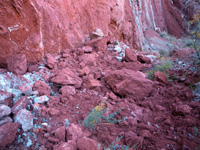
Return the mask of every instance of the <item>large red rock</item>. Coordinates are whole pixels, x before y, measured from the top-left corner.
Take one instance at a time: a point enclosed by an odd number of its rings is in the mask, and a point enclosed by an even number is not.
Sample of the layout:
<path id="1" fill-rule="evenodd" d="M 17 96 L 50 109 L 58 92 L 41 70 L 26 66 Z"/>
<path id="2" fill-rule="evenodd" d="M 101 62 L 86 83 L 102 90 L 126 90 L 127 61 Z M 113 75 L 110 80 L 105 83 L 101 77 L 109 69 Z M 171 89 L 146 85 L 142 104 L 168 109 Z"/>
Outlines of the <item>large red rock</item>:
<path id="1" fill-rule="evenodd" d="M 65 126 L 64 126 L 57 128 L 55 131 L 55 137 L 62 141 L 65 141 L 65 136 L 66 138 L 65 131 Z"/>
<path id="2" fill-rule="evenodd" d="M 123 62 L 124 68 L 129 69 L 135 71 L 139 71 L 143 68 L 143 64 L 138 61 L 134 62 Z"/>
<path id="3" fill-rule="evenodd" d="M 131 70 L 125 69 L 121 69 L 123 70 L 118 70 L 110 73 L 107 77 L 107 81 L 108 83 L 111 87 L 114 93 L 115 93 L 123 97 L 127 97 L 132 98 L 135 100 L 141 100 L 149 96 L 152 90 L 153 84 L 154 83 L 150 80 L 144 77 L 143 73 L 137 71 L 137 72 Z"/>
<path id="4" fill-rule="evenodd" d="M 40 96 L 46 95 L 49 96 L 51 91 L 50 92 L 50 88 L 48 84 L 40 80 L 39 80 L 35 82 L 33 86 L 33 90 L 36 91 L 40 92 L 39 93 L 39 97 Z"/>
<path id="5" fill-rule="evenodd" d="M 76 94 L 76 90 L 74 86 L 63 86 L 60 90 L 60 91 L 63 96 L 67 96 Z"/>
<path id="6" fill-rule="evenodd" d="M 137 60 L 137 56 L 136 52 L 132 49 L 126 49 L 125 52 L 125 60 L 129 62 L 136 62 Z"/>
<path id="7" fill-rule="evenodd" d="M 150 64 L 151 63 L 151 59 L 145 56 L 140 54 L 140 55 L 137 56 L 137 60 L 141 62 L 141 63 L 145 63 Z"/>
<path id="8" fill-rule="evenodd" d="M 4 147 L 9 144 L 12 144 L 16 136 L 16 134 L 18 130 L 18 123 L 7 123 L 3 125 L 0 127 L 0 147 Z"/>
<path id="9" fill-rule="evenodd" d="M 166 76 L 163 72 L 158 71 L 154 73 L 154 78 L 155 78 L 159 81 L 165 83 L 169 82 L 168 81 L 167 77 Z"/>
<path id="10" fill-rule="evenodd" d="M 78 139 L 77 142 L 77 146 L 79 150 L 103 150 L 103 149 L 100 143 L 92 139 L 85 137 Z"/>
<path id="11" fill-rule="evenodd" d="M 13 55 L 11 56 L 6 60 L 8 69 L 9 71 L 15 73 L 17 75 L 21 75 L 25 74 L 27 70 L 27 66 L 26 55 L 22 54 L 16 54 L 18 55 Z"/>
<path id="12" fill-rule="evenodd" d="M 77 88 L 81 88 L 80 87 L 82 83 L 82 79 L 75 74 L 70 68 L 63 68 L 65 69 L 58 70 L 56 74 L 55 72 L 55 76 L 51 79 L 51 82 L 59 85 L 73 85 Z"/>
<path id="13" fill-rule="evenodd" d="M 79 125 L 74 124 L 70 124 L 70 126 L 66 127 L 67 135 L 67 140 L 69 140 L 78 141 L 76 140 L 80 138 L 83 137 L 83 132 Z"/>
<path id="14" fill-rule="evenodd" d="M 55 60 L 57 59 L 53 58 L 55 57 L 50 54 L 46 54 L 48 55 L 45 55 L 45 59 L 47 67 L 49 67 L 51 70 L 53 68 L 57 61 Z"/>
<path id="15" fill-rule="evenodd" d="M 33 128 L 33 116 L 30 111 L 26 110 L 27 109 L 23 109 L 19 111 L 16 115 L 14 119 L 15 121 L 16 122 L 22 125 L 22 129 L 25 131 L 27 131 Z"/>

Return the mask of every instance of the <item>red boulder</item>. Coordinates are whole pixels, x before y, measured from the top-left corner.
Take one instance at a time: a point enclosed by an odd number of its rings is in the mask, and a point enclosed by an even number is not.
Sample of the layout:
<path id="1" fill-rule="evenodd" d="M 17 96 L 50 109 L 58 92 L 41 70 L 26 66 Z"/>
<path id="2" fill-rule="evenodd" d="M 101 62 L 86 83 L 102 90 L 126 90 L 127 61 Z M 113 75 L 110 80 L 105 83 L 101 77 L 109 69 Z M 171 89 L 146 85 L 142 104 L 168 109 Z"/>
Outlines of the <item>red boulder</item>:
<path id="1" fill-rule="evenodd" d="M 21 75 L 25 74 L 27 70 L 27 66 L 26 55 L 22 54 L 16 54 L 18 55 L 13 55 L 8 58 L 7 57 L 6 63 L 7 61 L 7 66 L 9 71 L 12 72 L 17 75 Z"/>
<path id="2" fill-rule="evenodd" d="M 137 58 L 137 60 L 141 62 L 141 63 L 145 63 L 150 64 L 151 63 L 151 59 L 143 55 L 138 55 Z"/>
<path id="3" fill-rule="evenodd" d="M 125 69 L 121 69 L 123 70 L 118 70 L 110 73 L 107 77 L 107 81 L 108 83 L 111 87 L 114 93 L 115 93 L 123 97 L 127 97 L 132 98 L 135 100 L 141 100 L 144 98 L 149 96 L 152 90 L 153 84 L 154 83 L 150 80 L 146 78 L 145 78 L 143 73 L 137 71 L 137 72 L 131 70 Z"/>
<path id="4" fill-rule="evenodd" d="M 77 146 L 79 150 L 103 150 L 103 149 L 99 142 L 96 141 L 92 139 L 85 137 L 78 139 L 77 142 Z"/>
<path id="5" fill-rule="evenodd" d="M 168 81 L 167 77 L 166 76 L 163 72 L 157 71 L 156 73 L 155 71 L 154 78 L 155 78 L 159 81 L 165 83 L 169 82 Z"/>
<path id="6" fill-rule="evenodd" d="M 36 91 L 40 92 L 39 93 L 39 97 L 40 96 L 46 95 L 49 96 L 51 91 L 50 92 L 50 88 L 47 83 L 44 82 L 39 80 L 35 82 L 33 86 L 33 90 Z"/>
<path id="7" fill-rule="evenodd" d="M 73 85 L 77 88 L 80 88 L 82 83 L 82 79 L 75 74 L 70 68 L 63 68 L 65 69 L 58 70 L 56 74 L 55 72 L 55 76 L 51 79 L 51 82 L 59 85 Z"/>
<path id="8" fill-rule="evenodd" d="M 54 68 L 54 66 L 56 63 L 57 62 L 54 57 L 50 54 L 49 54 L 45 56 L 46 66 L 50 68 L 50 69 Z"/>
<path id="9" fill-rule="evenodd" d="M 9 144 L 13 144 L 12 143 L 14 140 L 16 136 L 16 134 L 18 130 L 18 123 L 9 123 L 2 125 L 0 128 L 0 147 L 4 147 Z"/>
<path id="10" fill-rule="evenodd" d="M 132 49 L 126 49 L 125 52 L 125 60 L 129 62 L 136 62 L 137 60 L 137 56 L 136 52 Z"/>

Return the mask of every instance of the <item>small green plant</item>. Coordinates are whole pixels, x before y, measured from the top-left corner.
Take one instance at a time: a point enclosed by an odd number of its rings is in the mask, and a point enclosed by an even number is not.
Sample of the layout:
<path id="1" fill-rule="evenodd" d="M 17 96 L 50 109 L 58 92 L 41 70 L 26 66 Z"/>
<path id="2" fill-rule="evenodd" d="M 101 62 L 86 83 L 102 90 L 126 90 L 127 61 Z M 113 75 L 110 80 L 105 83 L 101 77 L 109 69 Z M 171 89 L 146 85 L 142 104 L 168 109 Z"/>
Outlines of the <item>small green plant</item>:
<path id="1" fill-rule="evenodd" d="M 102 121 L 103 117 L 103 113 L 106 111 L 105 104 L 103 101 L 101 104 L 97 106 L 93 109 L 92 109 L 91 113 L 87 116 L 83 123 L 83 126 L 88 127 L 90 130 L 95 128 L 95 125 L 100 123 Z"/>
<path id="2" fill-rule="evenodd" d="M 165 73 L 165 74 L 169 79 L 169 76 L 167 72 L 170 68 L 171 70 L 173 66 L 173 62 L 169 59 L 161 59 L 161 63 L 159 64 L 153 69 L 147 72 L 147 74 L 149 78 L 149 79 L 153 79 L 154 73 L 158 71 Z"/>
<path id="3" fill-rule="evenodd" d="M 197 58 L 198 59 L 200 60 L 200 11 L 195 14 L 194 15 L 192 20 L 190 21 L 189 22 L 188 27 L 189 25 L 189 29 L 188 29 L 191 39 L 193 39 L 193 41 L 192 45 L 194 48 L 196 52 Z"/>
<path id="4" fill-rule="evenodd" d="M 126 145 L 121 145 L 119 144 L 119 140 L 123 138 L 124 137 L 119 137 L 117 136 L 116 138 L 108 148 L 104 148 L 104 150 L 129 150 L 130 147 Z M 137 144 L 133 146 L 132 145 L 131 149 L 135 149 L 136 150 L 137 148 Z"/>
<path id="5" fill-rule="evenodd" d="M 123 108 L 122 108 L 117 111 L 113 113 L 108 115 L 107 117 L 103 116 L 103 115 L 107 110 L 105 106 L 105 102 L 102 102 L 101 104 L 97 106 L 93 109 L 92 110 L 90 113 L 83 122 L 83 126 L 89 128 L 90 130 L 95 129 L 95 126 L 103 121 L 103 122 L 112 124 L 119 123 L 127 119 L 125 116 L 122 120 L 119 120 L 115 118 Z"/>

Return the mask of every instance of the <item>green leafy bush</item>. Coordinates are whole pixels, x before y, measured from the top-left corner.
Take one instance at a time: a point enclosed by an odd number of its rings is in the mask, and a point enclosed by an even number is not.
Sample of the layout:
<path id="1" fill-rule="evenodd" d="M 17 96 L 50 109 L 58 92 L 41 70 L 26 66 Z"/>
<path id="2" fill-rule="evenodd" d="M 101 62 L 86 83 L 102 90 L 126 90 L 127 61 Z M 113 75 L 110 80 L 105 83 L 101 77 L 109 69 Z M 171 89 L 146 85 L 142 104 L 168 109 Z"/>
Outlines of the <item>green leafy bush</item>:
<path id="1" fill-rule="evenodd" d="M 169 76 L 167 72 L 170 68 L 171 70 L 173 66 L 173 62 L 169 59 L 161 59 L 161 63 L 157 65 L 156 66 L 155 68 L 147 72 L 147 74 L 149 78 L 149 79 L 153 79 L 154 73 L 158 71 L 165 73 L 165 74 L 169 79 Z"/>
<path id="2" fill-rule="evenodd" d="M 93 109 L 92 109 L 91 113 L 87 116 L 83 123 L 83 127 L 84 126 L 90 129 L 90 130 L 95 128 L 95 125 L 100 123 L 101 122 L 103 118 L 103 114 L 106 110 L 105 108 L 105 104 L 103 101 L 101 104 L 97 106 Z"/>
<path id="3" fill-rule="evenodd" d="M 103 116 L 103 112 L 104 114 L 107 110 L 105 106 L 105 102 L 102 102 L 101 104 L 97 106 L 93 109 L 92 110 L 90 113 L 83 122 L 83 126 L 89 128 L 90 130 L 95 129 L 95 126 L 103 121 L 103 122 L 112 124 L 119 123 L 127 119 L 125 116 L 123 119 L 119 120 L 116 118 L 115 118 L 123 108 L 113 113 L 108 115 L 107 117 Z"/>
<path id="4" fill-rule="evenodd" d="M 190 21 L 189 22 L 189 29 L 188 29 L 191 39 L 193 39 L 193 43 L 192 44 L 196 52 L 197 57 L 200 61 L 200 11 L 195 14 L 194 15 L 192 20 Z"/>

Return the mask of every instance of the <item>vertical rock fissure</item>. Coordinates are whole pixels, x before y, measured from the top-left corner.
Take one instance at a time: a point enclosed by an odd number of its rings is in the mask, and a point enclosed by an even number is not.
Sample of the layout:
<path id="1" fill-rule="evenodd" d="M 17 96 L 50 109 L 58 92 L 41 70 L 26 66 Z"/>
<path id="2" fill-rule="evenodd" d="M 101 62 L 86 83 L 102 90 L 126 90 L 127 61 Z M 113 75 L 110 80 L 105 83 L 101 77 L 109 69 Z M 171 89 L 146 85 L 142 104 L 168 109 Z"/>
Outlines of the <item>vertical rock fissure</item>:
<path id="1" fill-rule="evenodd" d="M 33 0 L 30 0 L 30 4 L 32 5 L 36 12 L 39 16 L 39 21 L 40 29 L 39 27 L 40 39 L 40 47 L 42 50 L 42 59 L 44 59 L 44 47 L 43 38 L 42 25 L 42 16 L 40 12 L 36 7 L 32 1 Z"/>
<path id="2" fill-rule="evenodd" d="M 139 36 L 141 48 L 143 51 L 144 47 L 144 39 L 143 41 L 144 37 L 143 32 L 142 25 L 140 21 L 142 15 L 141 8 L 142 5 L 141 2 L 142 4 L 141 0 L 140 0 L 135 3 L 134 0 L 129 0 L 130 4 L 132 8 L 135 19 L 139 32 Z"/>

